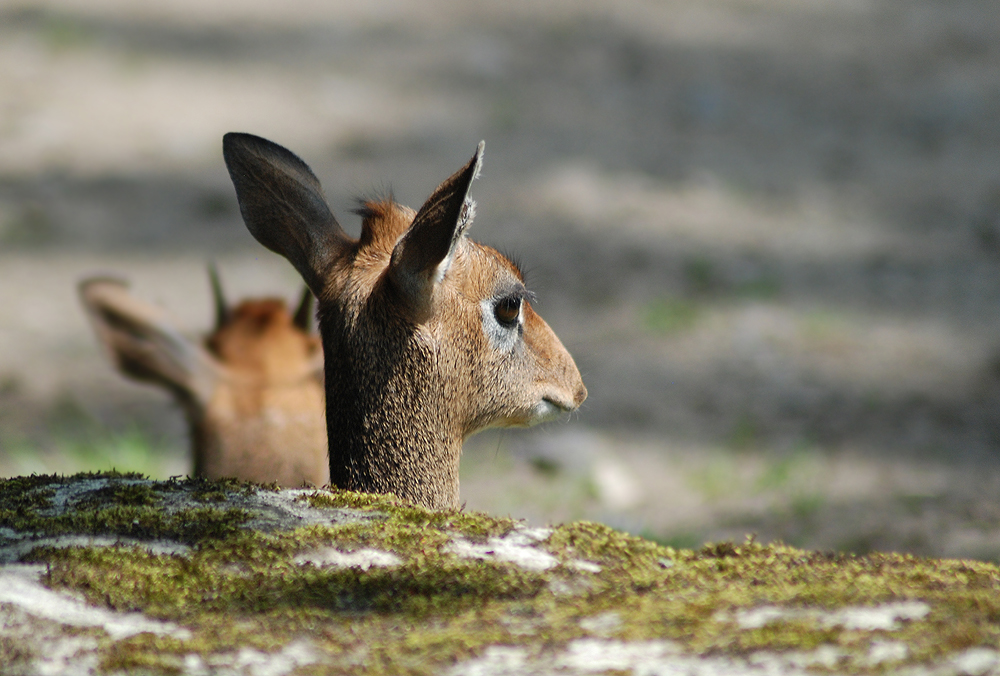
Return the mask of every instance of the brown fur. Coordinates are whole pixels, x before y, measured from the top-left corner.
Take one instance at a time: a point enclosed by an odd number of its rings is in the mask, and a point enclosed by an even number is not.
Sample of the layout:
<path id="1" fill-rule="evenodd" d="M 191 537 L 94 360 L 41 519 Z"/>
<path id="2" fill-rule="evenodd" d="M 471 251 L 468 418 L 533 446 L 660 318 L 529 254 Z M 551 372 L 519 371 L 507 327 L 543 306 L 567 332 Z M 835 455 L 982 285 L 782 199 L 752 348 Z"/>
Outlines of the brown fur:
<path id="1" fill-rule="evenodd" d="M 86 280 L 80 284 L 80 296 L 100 340 L 119 369 L 129 377 L 163 386 L 172 392 L 186 413 L 191 435 L 194 475 L 210 478 L 232 477 L 264 483 L 276 482 L 283 486 L 324 485 L 330 481 L 323 419 L 322 354 L 318 337 L 308 332 L 308 295 L 294 319 L 282 299 L 247 299 L 231 310 L 225 305 L 213 273 L 217 299 L 217 326 L 201 344 L 183 337 L 172 326 L 164 312 L 131 296 L 121 281 L 99 278 Z"/>
<path id="2" fill-rule="evenodd" d="M 318 298 L 320 325 L 326 359 L 326 393 L 331 482 L 338 487 L 371 492 L 388 492 L 435 509 L 459 505 L 458 467 L 463 439 L 490 426 L 530 425 L 579 407 L 587 393 L 572 358 L 542 318 L 532 311 L 519 269 L 497 251 L 465 238 L 475 207 L 467 198 L 468 188 L 480 168 L 482 145 L 469 163 L 439 186 L 418 212 L 387 200 L 364 203 L 361 238 L 349 239 L 328 209 L 317 179 L 303 162 L 281 146 L 247 134 L 226 134 L 224 152 L 247 226 L 259 241 L 291 260 Z M 502 302 L 516 305 L 516 322 L 500 323 Z"/>

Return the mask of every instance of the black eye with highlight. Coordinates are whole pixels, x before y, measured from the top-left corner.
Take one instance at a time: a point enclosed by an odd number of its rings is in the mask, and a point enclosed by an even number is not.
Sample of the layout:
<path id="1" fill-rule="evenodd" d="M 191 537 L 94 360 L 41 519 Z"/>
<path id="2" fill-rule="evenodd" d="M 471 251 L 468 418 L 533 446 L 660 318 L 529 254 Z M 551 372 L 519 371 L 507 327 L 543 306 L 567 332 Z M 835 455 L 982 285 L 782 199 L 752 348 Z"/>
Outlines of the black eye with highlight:
<path id="1" fill-rule="evenodd" d="M 516 325 L 519 319 L 522 300 L 521 295 L 513 295 L 501 298 L 496 301 L 493 309 L 496 320 L 503 326 L 508 327 L 512 327 Z"/>

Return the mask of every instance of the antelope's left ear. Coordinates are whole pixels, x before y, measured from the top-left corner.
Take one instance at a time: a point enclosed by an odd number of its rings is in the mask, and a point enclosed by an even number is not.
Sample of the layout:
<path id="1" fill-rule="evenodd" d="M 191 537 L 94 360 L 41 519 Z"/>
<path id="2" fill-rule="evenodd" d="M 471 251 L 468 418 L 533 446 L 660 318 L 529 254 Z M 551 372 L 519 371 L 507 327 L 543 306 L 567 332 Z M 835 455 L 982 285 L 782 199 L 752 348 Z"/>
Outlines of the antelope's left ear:
<path id="1" fill-rule="evenodd" d="M 389 265 L 389 276 L 418 318 L 426 315 L 435 286 L 443 280 L 447 273 L 455 253 L 475 215 L 475 204 L 468 196 L 471 183 L 480 173 L 485 143 L 481 141 L 475 153 L 468 163 L 438 186 L 417 213 L 412 224 L 394 248 Z"/>
<path id="2" fill-rule="evenodd" d="M 241 213 L 250 232 L 264 246 L 286 257 L 300 273 L 308 286 L 318 294 L 324 289 L 327 271 L 350 247 L 353 241 L 345 233 L 330 210 L 319 181 L 305 162 L 287 149 L 266 139 L 249 134 L 229 132 L 223 138 L 223 155 L 236 191 Z"/>

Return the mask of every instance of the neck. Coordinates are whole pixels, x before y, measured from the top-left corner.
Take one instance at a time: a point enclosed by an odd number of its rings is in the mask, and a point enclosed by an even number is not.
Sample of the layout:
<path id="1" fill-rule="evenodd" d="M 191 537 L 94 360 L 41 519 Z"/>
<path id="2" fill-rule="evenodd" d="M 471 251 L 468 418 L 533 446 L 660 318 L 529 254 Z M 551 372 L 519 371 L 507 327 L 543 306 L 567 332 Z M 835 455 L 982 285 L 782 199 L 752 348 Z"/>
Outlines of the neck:
<path id="1" fill-rule="evenodd" d="M 461 428 L 439 412 L 448 411 L 445 388 L 438 378 L 426 375 L 434 370 L 419 367 L 432 357 L 425 353 L 406 335 L 397 340 L 373 341 L 357 340 L 348 345 L 340 341 L 325 341 L 326 364 L 327 420 L 330 461 L 331 483 L 340 488 L 365 492 L 392 493 L 403 499 L 432 509 L 455 508 L 459 506 L 459 483 L 458 468 L 462 445 Z"/>
<path id="2" fill-rule="evenodd" d="M 461 441 L 443 438 L 414 429 L 399 429 L 395 420 L 358 420 L 357 416 L 344 416 L 343 403 L 328 401 L 328 425 L 331 483 L 339 488 L 370 493 L 391 493 L 407 501 L 433 509 L 457 508 L 459 493 L 458 462 L 461 452 Z M 351 423 L 343 418 L 354 417 Z"/>

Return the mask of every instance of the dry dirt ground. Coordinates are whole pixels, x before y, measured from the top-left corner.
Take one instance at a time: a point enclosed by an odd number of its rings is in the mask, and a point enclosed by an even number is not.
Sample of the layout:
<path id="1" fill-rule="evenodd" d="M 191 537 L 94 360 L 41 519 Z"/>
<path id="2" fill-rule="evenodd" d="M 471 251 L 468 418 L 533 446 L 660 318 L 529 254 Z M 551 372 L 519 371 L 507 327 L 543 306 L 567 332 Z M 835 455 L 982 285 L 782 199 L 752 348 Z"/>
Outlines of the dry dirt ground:
<path id="1" fill-rule="evenodd" d="M 0 474 L 116 467 L 165 476 L 187 470 L 181 416 L 165 394 L 120 380 L 102 358 L 75 298 L 75 282 L 94 271 L 130 278 L 137 294 L 163 303 L 192 334 L 207 327 L 211 314 L 204 264 L 216 259 L 231 295 L 296 295 L 300 284 L 290 265 L 256 245 L 241 223 L 219 148 L 223 132 L 255 132 L 292 148 L 314 167 L 340 215 L 362 194 L 393 189 L 399 201 L 415 205 L 487 139 L 486 168 L 473 193 L 480 205 L 472 236 L 516 255 L 528 270 L 540 311 L 575 354 L 591 396 L 568 424 L 477 436 L 465 447 L 462 493 L 469 507 L 544 522 L 589 517 L 682 546 L 752 533 L 806 547 L 898 550 L 945 556 L 1000 558 L 1000 60 L 1000 4 L 978 0 L 647 0 L 453 3 L 415 0 L 347 2 L 53 0 L 0 3 Z"/>

